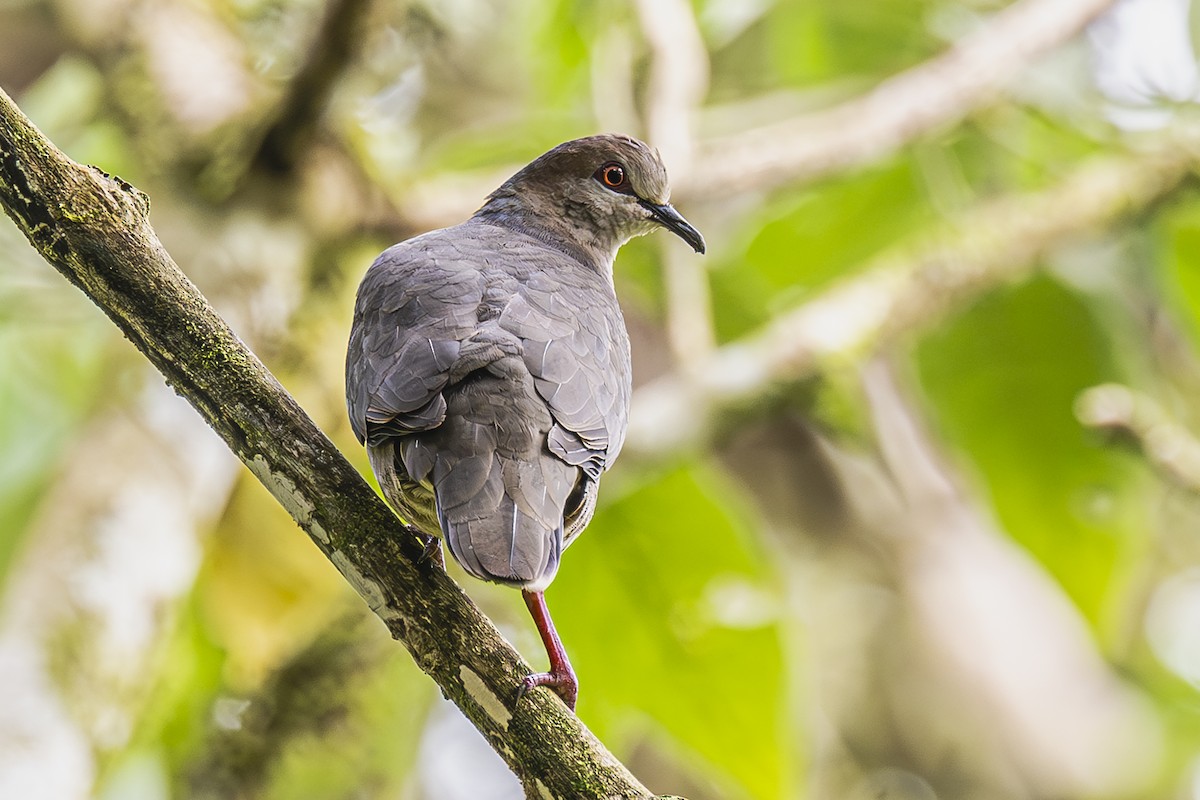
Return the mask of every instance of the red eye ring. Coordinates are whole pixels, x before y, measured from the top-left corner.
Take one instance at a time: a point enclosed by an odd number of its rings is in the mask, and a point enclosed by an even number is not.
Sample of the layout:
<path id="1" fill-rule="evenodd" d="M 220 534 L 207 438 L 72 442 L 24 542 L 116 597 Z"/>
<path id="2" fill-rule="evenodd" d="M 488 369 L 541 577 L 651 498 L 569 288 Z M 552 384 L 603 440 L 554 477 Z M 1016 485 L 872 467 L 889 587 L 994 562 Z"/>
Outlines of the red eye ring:
<path id="1" fill-rule="evenodd" d="M 617 189 L 623 187 L 626 182 L 626 177 L 624 169 L 618 164 L 614 163 L 610 163 L 601 167 L 599 171 L 599 176 L 602 183 L 608 188 Z"/>

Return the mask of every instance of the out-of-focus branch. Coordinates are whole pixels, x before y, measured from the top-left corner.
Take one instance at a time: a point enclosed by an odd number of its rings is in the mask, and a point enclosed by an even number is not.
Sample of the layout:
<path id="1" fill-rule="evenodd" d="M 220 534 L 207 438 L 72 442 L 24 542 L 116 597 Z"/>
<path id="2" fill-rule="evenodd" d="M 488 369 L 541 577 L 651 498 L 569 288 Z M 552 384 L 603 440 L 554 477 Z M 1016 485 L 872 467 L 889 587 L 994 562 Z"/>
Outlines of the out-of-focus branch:
<path id="1" fill-rule="evenodd" d="M 1021 278 L 1052 247 L 1070 237 L 1105 226 L 1141 210 L 1178 186 L 1196 164 L 1195 141 L 1174 138 L 1153 151 L 1139 155 L 1101 160 L 1085 166 L 1053 188 L 1037 194 L 1014 196 L 990 203 L 914 246 L 888 253 L 817 298 L 777 318 L 760 332 L 720 348 L 694 374 L 671 374 L 658 379 L 635 392 L 626 452 L 642 457 L 661 457 L 702 442 L 725 412 L 758 401 L 782 385 L 816 375 L 831 362 L 856 358 L 894 336 L 932 325 L 958 305 L 1006 281 Z"/>
<path id="2" fill-rule="evenodd" d="M 674 197 L 684 203 L 743 191 L 767 189 L 827 176 L 865 165 L 899 149 L 920 136 L 953 123 L 995 101 L 997 94 L 1037 57 L 1070 38 L 1111 5 L 1114 0 L 1018 0 L 987 23 L 952 46 L 948 51 L 889 79 L 866 94 L 831 108 L 724 138 L 702 142 L 686 173 L 676 176 Z M 452 224 L 471 214 L 481 198 L 495 187 L 493 173 L 439 177 L 419 185 L 399 209 L 413 227 L 432 228 Z"/>
<path id="3" fill-rule="evenodd" d="M 691 4 L 686 0 L 639 0 L 635 3 L 645 36 L 653 54 L 645 116 L 649 138 L 661 152 L 670 172 L 677 180 L 690 173 L 695 147 L 694 118 L 708 88 L 709 68 L 707 54 Z M 672 352 L 681 369 L 687 371 L 705 360 L 715 346 L 715 339 L 707 272 L 697 268 L 689 254 L 676 247 L 664 247 L 662 254 L 666 301 L 667 336 Z"/>
<path id="4" fill-rule="evenodd" d="M 1148 701 L 1119 679 L 1101 656 L 1079 611 L 1041 566 L 992 527 L 987 517 L 959 490 L 882 362 L 874 361 L 864 371 L 864 385 L 885 472 L 896 492 L 898 507 L 881 514 L 879 499 L 864 492 L 859 499 L 879 543 L 892 550 L 904 603 L 920 632 L 919 639 L 956 688 L 965 688 L 1001 745 L 996 749 L 1015 761 L 1015 772 L 1035 786 L 1034 796 L 1114 796 L 1142 789 L 1152 775 L 1162 749 L 1162 732 Z"/>
<path id="5" fill-rule="evenodd" d="M 823 735 L 815 737 L 808 776 L 814 797 L 1128 797 L 1146 789 L 1164 749 L 1162 725 L 1144 695 L 1126 683 L 1104 659 L 1082 615 L 1051 574 L 1001 530 L 953 472 L 883 364 L 876 358 L 861 371 L 876 449 L 871 453 L 821 435 L 793 405 L 745 419 L 715 450 L 758 507 L 787 573 L 804 578 L 783 582 L 787 600 L 782 635 L 804 649 L 803 685 L 811 692 L 804 712 L 820 717 Z M 879 783 L 892 769 L 929 782 L 931 791 L 885 790 Z"/>
<path id="6" fill-rule="evenodd" d="M 360 41 L 361 31 L 372 0 L 331 0 L 304 63 L 292 78 L 254 157 L 254 163 L 276 173 L 287 173 L 291 171 L 318 123 L 338 78 L 350 62 Z"/>
<path id="7" fill-rule="evenodd" d="M 691 4 L 685 0 L 637 0 L 635 6 L 641 21 L 642 32 L 653 54 L 645 113 L 647 130 L 672 171 L 677 174 L 689 173 L 695 141 L 694 117 L 708 89 L 709 69 L 707 54 Z"/>
<path id="8" fill-rule="evenodd" d="M 290 514 L 409 651 L 514 770 L 532 797 L 650 797 L 649 793 L 550 691 L 534 691 L 517 705 L 515 688 L 530 669 L 443 570 L 419 562 L 421 547 L 358 474 L 260 362 L 233 333 L 169 256 L 148 222 L 148 199 L 127 183 L 71 161 L 39 133 L 4 92 L 0 90 L 0 204 L 43 257 L 93 300 L 199 413 Z"/>
<path id="9" fill-rule="evenodd" d="M 678 195 L 687 197 L 770 188 L 814 179 L 874 162 L 926 133 L 957 122 L 973 110 L 986 105 L 1036 57 L 1071 37 L 1112 4 L 1113 0 L 1018 0 L 977 30 L 962 38 L 943 54 L 884 81 L 867 94 L 831 108 L 706 144 L 686 182 L 678 187 Z"/>
<path id="10" fill-rule="evenodd" d="M 1190 492 L 1200 494 L 1200 441 L 1174 419 L 1151 397 L 1120 384 L 1106 384 L 1088 389 L 1079 396 L 1076 406 L 1076 415 L 1082 424 L 1127 438 L 1140 450 L 1150 465 L 1170 482 Z"/>

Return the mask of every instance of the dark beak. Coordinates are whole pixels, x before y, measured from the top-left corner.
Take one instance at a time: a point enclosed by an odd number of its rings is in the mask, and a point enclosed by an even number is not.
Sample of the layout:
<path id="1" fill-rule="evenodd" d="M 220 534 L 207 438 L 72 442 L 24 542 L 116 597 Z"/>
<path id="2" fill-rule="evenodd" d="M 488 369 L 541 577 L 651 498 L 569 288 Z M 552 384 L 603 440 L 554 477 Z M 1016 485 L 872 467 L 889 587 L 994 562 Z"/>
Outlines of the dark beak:
<path id="1" fill-rule="evenodd" d="M 649 212 L 652 218 L 677 235 L 693 248 L 698 254 L 704 254 L 706 249 L 703 236 L 669 204 L 656 204 L 640 198 L 638 203 Z"/>

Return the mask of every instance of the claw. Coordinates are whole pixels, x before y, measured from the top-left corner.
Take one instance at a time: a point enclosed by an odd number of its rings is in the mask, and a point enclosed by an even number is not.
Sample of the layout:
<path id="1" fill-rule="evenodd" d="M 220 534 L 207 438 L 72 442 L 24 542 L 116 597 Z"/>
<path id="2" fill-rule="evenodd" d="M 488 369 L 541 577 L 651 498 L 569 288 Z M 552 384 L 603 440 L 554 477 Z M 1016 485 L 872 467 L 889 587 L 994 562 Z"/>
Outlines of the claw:
<path id="1" fill-rule="evenodd" d="M 429 562 L 436 564 L 444 569 L 445 567 L 444 557 L 440 539 L 435 536 L 421 536 L 424 540 L 424 546 L 422 554 L 418 557 L 418 563 L 423 564 Z"/>
<path id="2" fill-rule="evenodd" d="M 561 698 L 568 708 L 574 711 L 576 706 L 578 694 L 578 682 L 573 672 L 558 673 L 549 672 L 532 674 L 523 679 L 518 688 L 516 700 L 518 703 L 529 691 L 538 686 L 546 686 L 552 689 Z"/>

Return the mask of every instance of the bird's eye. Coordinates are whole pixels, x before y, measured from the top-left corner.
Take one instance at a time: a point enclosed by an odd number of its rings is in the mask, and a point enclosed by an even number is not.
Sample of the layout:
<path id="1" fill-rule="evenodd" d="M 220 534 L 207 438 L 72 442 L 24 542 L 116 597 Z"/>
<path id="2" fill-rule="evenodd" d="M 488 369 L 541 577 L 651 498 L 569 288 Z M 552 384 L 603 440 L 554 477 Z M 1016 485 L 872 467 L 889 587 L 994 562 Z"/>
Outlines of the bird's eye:
<path id="1" fill-rule="evenodd" d="M 624 168 L 619 164 L 610 162 L 604 165 L 596 172 L 595 176 L 602 184 L 611 189 L 621 190 L 627 187 L 627 180 Z"/>

